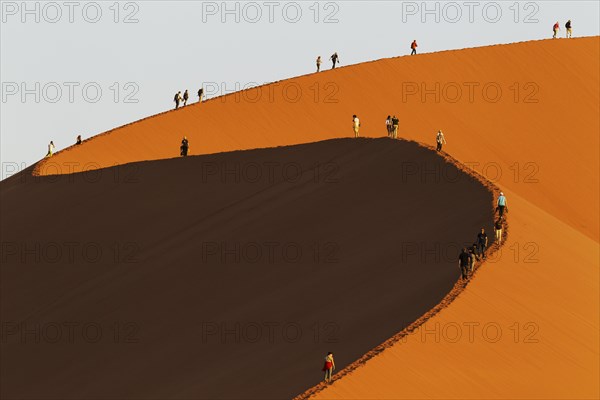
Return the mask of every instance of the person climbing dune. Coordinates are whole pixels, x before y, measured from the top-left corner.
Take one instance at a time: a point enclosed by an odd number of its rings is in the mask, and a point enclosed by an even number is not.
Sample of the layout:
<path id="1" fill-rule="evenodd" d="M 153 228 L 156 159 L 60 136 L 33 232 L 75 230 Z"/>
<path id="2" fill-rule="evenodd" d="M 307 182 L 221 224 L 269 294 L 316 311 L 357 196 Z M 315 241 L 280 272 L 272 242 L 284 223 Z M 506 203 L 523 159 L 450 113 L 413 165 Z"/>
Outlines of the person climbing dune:
<path id="1" fill-rule="evenodd" d="M 416 50 L 418 46 L 416 39 L 411 43 L 411 47 L 410 45 L 412 52 L 411 50 L 411 55 L 415 55 L 417 54 L 417 50 Z"/>
<path id="2" fill-rule="evenodd" d="M 445 136 L 441 130 L 440 129 L 436 135 L 436 141 L 437 145 L 436 149 L 438 152 L 442 151 L 443 144 L 446 144 Z"/>
<path id="3" fill-rule="evenodd" d="M 186 136 L 184 136 L 181 143 L 180 150 L 180 155 L 184 157 L 186 157 L 188 154 L 189 144 L 188 140 Z"/>
<path id="4" fill-rule="evenodd" d="M 179 91 L 175 94 L 174 99 L 175 105 L 175 109 L 178 109 L 179 107 L 180 102 L 182 101 L 181 92 L 182 91 Z"/>
<path id="5" fill-rule="evenodd" d="M 359 137 L 360 121 L 357 115 L 353 115 L 353 128 L 355 136 L 355 138 L 357 138 Z"/>
<path id="6" fill-rule="evenodd" d="M 333 354 L 332 352 L 328 352 L 327 357 L 326 355 L 324 365 L 322 370 L 325 372 L 325 376 L 324 380 L 328 383 L 332 381 L 333 370 L 335 369 L 335 364 Z"/>
<path id="7" fill-rule="evenodd" d="M 479 256 L 477 254 L 477 244 L 475 243 L 470 247 L 469 246 L 468 251 L 471 256 L 470 264 L 469 267 L 469 271 L 472 273 L 474 270 L 475 262 L 480 260 Z"/>
<path id="8" fill-rule="evenodd" d="M 496 243 L 500 244 L 502 241 L 502 236 L 503 228 L 502 221 L 502 217 L 499 217 L 501 218 L 497 219 L 494 225 Z"/>
<path id="9" fill-rule="evenodd" d="M 507 204 L 507 200 L 502 191 L 500 194 L 497 201 L 497 206 L 496 210 L 498 211 L 500 219 L 501 218 L 502 218 L 505 212 L 508 212 Z"/>
<path id="10" fill-rule="evenodd" d="M 330 58 L 330 59 L 332 62 L 332 69 L 335 69 L 337 63 L 338 64 L 339 62 L 339 57 L 336 51 Z"/>
<path id="11" fill-rule="evenodd" d="M 461 271 L 461 276 L 464 281 L 468 278 L 468 271 L 470 267 L 472 261 L 472 257 L 469 253 L 465 247 L 463 247 L 461 252 L 458 258 L 459 267 Z"/>
<path id="12" fill-rule="evenodd" d="M 486 252 L 488 245 L 488 238 L 484 228 L 482 227 L 480 232 L 477 236 L 477 247 L 478 253 L 481 258 L 486 259 Z"/>
<path id="13" fill-rule="evenodd" d="M 53 141 L 49 141 L 51 142 L 48 145 L 48 151 L 46 155 L 46 157 L 52 157 L 53 154 L 55 149 L 55 145 L 54 145 Z"/>
<path id="14" fill-rule="evenodd" d="M 393 139 L 397 139 L 398 137 L 399 119 L 394 115 L 392 118 L 392 137 Z"/>

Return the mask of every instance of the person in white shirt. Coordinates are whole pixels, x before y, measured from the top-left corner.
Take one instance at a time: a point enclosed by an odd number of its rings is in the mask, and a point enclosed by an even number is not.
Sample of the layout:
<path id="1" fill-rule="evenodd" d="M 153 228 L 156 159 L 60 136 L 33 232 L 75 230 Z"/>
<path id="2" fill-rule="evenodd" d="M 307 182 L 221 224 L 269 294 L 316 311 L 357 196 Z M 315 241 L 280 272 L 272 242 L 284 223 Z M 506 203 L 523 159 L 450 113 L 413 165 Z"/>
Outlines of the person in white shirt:
<path id="1" fill-rule="evenodd" d="M 360 121 L 359 118 L 355 115 L 353 115 L 353 129 L 355 134 L 355 138 L 358 138 L 359 136 Z"/>
<path id="2" fill-rule="evenodd" d="M 386 125 L 388 138 L 392 136 L 392 119 L 390 115 L 389 114 L 386 120 Z"/>
<path id="3" fill-rule="evenodd" d="M 46 156 L 46 157 L 50 157 L 52 156 L 54 152 L 55 146 L 53 143 L 53 141 L 51 141 L 48 145 L 48 152 Z"/>
<path id="4" fill-rule="evenodd" d="M 438 152 L 442 150 L 443 143 L 444 144 L 446 144 L 446 141 L 443 133 L 440 129 L 436 135 L 437 149 L 436 149 Z"/>

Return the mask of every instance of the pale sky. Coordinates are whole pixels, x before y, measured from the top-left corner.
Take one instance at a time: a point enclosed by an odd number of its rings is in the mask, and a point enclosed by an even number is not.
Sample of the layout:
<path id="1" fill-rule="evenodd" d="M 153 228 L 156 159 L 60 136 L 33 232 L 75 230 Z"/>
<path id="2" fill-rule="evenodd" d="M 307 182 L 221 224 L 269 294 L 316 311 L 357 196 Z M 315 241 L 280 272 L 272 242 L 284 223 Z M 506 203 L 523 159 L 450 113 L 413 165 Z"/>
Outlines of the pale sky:
<path id="1" fill-rule="evenodd" d="M 46 154 L 48 141 L 53 140 L 58 150 L 73 144 L 78 133 L 86 138 L 116 127 L 173 108 L 173 95 L 179 90 L 189 89 L 194 103 L 199 85 L 206 85 L 208 98 L 254 83 L 264 83 L 314 72 L 315 57 L 320 54 L 325 62 L 322 68 L 329 68 L 328 58 L 335 50 L 340 55 L 341 66 L 406 54 L 413 39 L 418 39 L 420 53 L 550 38 L 553 22 L 560 21 L 562 37 L 566 20 L 571 18 L 575 37 L 599 35 L 599 1 L 430 1 L 229 1 L 71 1 L 39 2 L 1 1 L 0 58 L 0 79 L 2 83 L 0 110 L 0 155 L 2 166 L 1 179 L 39 160 Z"/>

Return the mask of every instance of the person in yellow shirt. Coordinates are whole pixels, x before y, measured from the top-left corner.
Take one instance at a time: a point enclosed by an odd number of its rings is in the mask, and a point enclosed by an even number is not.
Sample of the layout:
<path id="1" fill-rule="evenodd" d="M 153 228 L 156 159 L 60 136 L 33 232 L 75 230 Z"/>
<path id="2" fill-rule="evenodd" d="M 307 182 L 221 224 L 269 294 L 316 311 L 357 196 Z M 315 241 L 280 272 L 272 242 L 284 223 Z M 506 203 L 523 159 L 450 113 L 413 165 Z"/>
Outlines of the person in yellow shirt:
<path id="1" fill-rule="evenodd" d="M 359 136 L 360 121 L 357 115 L 353 115 L 353 128 L 355 136 L 355 138 L 358 138 Z"/>

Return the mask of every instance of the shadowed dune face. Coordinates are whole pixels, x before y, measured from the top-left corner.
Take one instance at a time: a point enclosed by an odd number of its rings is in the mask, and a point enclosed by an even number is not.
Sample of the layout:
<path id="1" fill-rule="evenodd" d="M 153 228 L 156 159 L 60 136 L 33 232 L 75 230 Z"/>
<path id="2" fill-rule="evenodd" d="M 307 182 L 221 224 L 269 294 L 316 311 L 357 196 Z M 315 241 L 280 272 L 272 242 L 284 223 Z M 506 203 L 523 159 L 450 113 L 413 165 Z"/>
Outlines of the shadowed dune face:
<path id="1" fill-rule="evenodd" d="M 339 370 L 434 307 L 452 287 L 459 275 L 456 260 L 458 246 L 471 242 L 481 225 L 490 232 L 492 195 L 480 183 L 416 143 L 383 139 L 342 139 L 288 147 L 139 163 L 82 174 L 53 177 L 16 176 L 0 185 L 2 223 L 2 396 L 8 398 L 291 398 L 321 380 L 322 360 L 327 351 L 334 351 Z M 414 172 L 416 167 L 429 172 L 429 176 Z"/>

